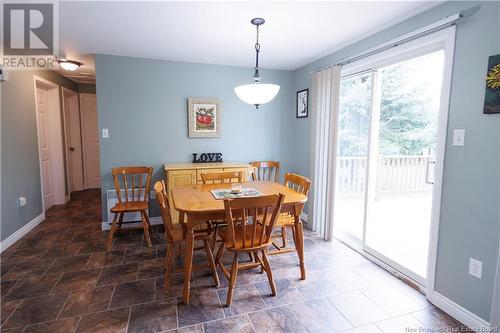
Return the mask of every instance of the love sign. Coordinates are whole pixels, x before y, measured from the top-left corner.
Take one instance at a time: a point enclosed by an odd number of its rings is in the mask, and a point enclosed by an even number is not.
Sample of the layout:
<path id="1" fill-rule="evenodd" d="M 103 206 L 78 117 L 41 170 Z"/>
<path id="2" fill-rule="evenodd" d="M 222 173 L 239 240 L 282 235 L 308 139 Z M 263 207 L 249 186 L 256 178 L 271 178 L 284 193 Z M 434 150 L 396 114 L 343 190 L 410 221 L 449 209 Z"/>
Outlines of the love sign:
<path id="1" fill-rule="evenodd" d="M 219 162 L 223 162 L 222 153 L 201 153 L 198 158 L 198 153 L 193 153 L 193 159 L 192 163 L 202 163 Z"/>

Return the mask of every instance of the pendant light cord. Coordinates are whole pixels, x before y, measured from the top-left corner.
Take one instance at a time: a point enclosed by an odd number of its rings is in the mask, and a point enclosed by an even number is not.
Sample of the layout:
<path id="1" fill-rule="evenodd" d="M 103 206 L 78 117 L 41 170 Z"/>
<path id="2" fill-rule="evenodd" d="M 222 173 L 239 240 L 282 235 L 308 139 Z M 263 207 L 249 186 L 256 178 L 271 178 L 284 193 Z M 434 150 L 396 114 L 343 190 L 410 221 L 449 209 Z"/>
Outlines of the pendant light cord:
<path id="1" fill-rule="evenodd" d="M 256 55 L 255 72 L 253 78 L 253 79 L 255 82 L 259 82 L 260 81 L 259 66 L 259 54 L 260 50 L 259 37 L 259 25 L 257 25 L 256 28 L 256 38 L 255 49 Z"/>

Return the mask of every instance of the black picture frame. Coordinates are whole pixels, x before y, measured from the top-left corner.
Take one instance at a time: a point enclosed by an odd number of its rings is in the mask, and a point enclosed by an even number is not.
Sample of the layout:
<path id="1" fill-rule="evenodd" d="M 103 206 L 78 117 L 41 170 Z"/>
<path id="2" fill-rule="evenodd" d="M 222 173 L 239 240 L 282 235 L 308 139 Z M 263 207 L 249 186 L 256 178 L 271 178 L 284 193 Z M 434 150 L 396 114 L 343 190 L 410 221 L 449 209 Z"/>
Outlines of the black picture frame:
<path id="1" fill-rule="evenodd" d="M 296 92 L 296 118 L 307 118 L 308 116 L 309 89 L 304 89 Z M 304 101 L 304 97 L 305 99 L 305 104 Z"/>

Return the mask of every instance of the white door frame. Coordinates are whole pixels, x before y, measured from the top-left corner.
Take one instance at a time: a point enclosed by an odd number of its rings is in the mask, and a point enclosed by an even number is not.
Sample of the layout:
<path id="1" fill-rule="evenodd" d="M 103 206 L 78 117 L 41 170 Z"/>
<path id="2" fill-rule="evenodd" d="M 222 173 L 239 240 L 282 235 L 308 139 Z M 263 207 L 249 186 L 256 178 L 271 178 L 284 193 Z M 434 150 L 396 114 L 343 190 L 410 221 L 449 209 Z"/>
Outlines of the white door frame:
<path id="1" fill-rule="evenodd" d="M 438 134 L 436 148 L 436 161 L 434 182 L 429 244 L 427 277 L 425 281 L 426 285 L 422 286 L 428 297 L 434 290 L 438 246 L 439 226 L 444 161 L 446 144 L 452 71 L 454 55 L 455 34 L 456 30 L 454 25 L 450 27 L 397 47 L 346 65 L 342 69 L 342 77 L 348 76 L 363 72 L 394 63 L 395 59 L 401 61 L 444 49 L 445 53 L 441 99 L 439 114 Z M 367 200 L 365 203 L 365 213 L 367 208 Z M 371 254 L 366 257 L 373 257 Z M 396 264 L 394 268 L 398 269 Z"/>
<path id="2" fill-rule="evenodd" d="M 80 100 L 78 92 L 61 86 L 62 95 L 62 107 L 63 123 L 64 133 L 66 137 L 64 141 L 64 150 L 66 153 L 66 172 L 68 176 L 67 188 L 68 198 L 70 197 L 71 191 L 71 181 L 73 180 L 71 176 L 72 174 L 68 149 L 69 148 L 67 139 L 70 129 L 67 123 L 66 115 L 66 111 L 65 99 L 67 95 L 76 98 L 78 111 L 78 117 L 80 118 Z M 79 118 L 79 120 L 80 127 L 78 135 L 80 136 L 80 152 L 82 155 L 82 186 L 81 191 L 85 188 L 83 173 L 83 152 L 82 145 L 81 122 Z"/>
<path id="3" fill-rule="evenodd" d="M 37 91 L 39 85 L 48 88 L 49 107 L 52 109 L 48 113 L 53 116 L 58 115 L 53 121 L 49 121 L 50 133 L 49 137 L 50 147 L 51 166 L 53 177 L 53 182 L 54 200 L 53 204 L 62 204 L 66 203 L 65 186 L 64 161 L 63 146 L 62 121 L 59 85 L 38 76 L 34 75 L 33 83 L 37 130 L 37 146 L 39 162 L 41 187 L 42 210 L 45 214 L 45 205 L 43 179 L 44 179 L 41 159 L 40 146 L 38 142 L 39 136 L 39 130 Z"/>
<path id="4" fill-rule="evenodd" d="M 493 296 L 491 316 L 491 327 L 494 328 L 500 328 L 500 241 L 499 244 L 499 248 L 497 261 L 497 265 L 495 283 Z"/>

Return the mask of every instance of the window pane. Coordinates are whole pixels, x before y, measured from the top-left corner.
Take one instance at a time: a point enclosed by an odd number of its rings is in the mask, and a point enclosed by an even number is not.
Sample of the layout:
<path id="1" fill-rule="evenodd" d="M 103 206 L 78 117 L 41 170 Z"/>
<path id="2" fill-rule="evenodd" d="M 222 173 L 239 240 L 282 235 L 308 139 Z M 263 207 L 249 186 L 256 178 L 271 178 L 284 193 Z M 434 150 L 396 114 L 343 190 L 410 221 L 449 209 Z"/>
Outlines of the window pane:
<path id="1" fill-rule="evenodd" d="M 369 122 L 371 103 L 371 96 L 372 74 L 368 73 L 341 80 L 337 155 L 336 184 L 334 216 L 334 226 L 337 232 L 346 233 L 358 240 L 362 239 L 363 229 L 367 155 Z"/>
<path id="2" fill-rule="evenodd" d="M 432 185 L 426 182 L 427 177 L 432 177 L 432 172 L 428 173 L 432 168 L 435 157 L 444 57 L 444 50 L 385 67 L 380 68 L 381 96 L 378 141 L 378 154 L 376 160 L 375 185 L 370 197 L 366 229 L 366 245 L 425 279 L 427 263 L 432 201 Z"/>

